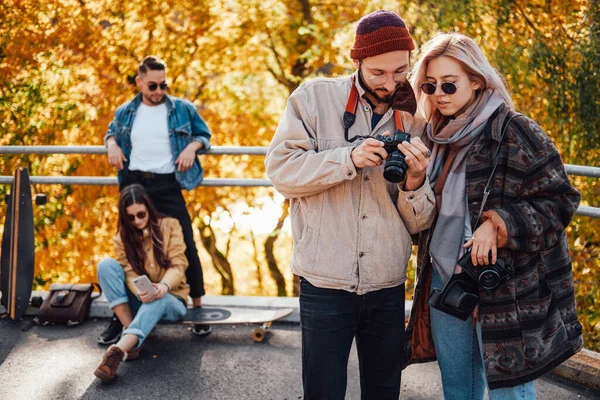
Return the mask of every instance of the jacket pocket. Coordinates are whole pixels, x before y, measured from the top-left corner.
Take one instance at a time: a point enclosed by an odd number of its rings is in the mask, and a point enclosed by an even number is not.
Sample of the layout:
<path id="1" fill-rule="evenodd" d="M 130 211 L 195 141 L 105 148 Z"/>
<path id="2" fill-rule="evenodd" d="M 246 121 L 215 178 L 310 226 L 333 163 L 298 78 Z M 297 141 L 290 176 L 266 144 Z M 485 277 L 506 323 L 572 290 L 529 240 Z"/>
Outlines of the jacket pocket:
<path id="1" fill-rule="evenodd" d="M 192 141 L 191 122 L 188 122 L 175 128 L 174 132 L 174 136 L 177 146 L 177 151 L 180 152 Z"/>
<path id="2" fill-rule="evenodd" d="M 557 350 L 556 346 L 560 346 L 568 340 L 565 327 L 555 300 L 551 290 L 548 285 L 544 282 L 541 287 L 538 298 L 530 298 L 517 300 L 517 311 L 522 334 L 523 354 L 524 359 L 530 362 L 535 363 L 545 358 Z"/>
<path id="3" fill-rule="evenodd" d="M 317 246 L 319 235 L 324 193 L 292 200 L 290 216 L 292 227 L 292 234 L 294 241 L 294 251 L 301 265 L 304 270 L 313 270 L 317 251 Z"/>
<path id="4" fill-rule="evenodd" d="M 189 122 L 187 122 L 175 128 L 175 133 L 179 136 L 191 136 L 191 123 Z"/>

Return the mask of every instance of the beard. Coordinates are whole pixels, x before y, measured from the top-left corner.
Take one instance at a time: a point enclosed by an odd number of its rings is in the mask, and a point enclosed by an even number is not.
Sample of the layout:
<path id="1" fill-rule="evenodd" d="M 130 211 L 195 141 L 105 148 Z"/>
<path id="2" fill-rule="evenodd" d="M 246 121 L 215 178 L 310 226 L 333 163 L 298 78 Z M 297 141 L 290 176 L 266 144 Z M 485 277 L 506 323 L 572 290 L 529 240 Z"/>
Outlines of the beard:
<path id="1" fill-rule="evenodd" d="M 143 95 L 144 99 L 149 103 L 155 105 L 159 105 L 163 103 L 165 99 L 165 95 L 164 94 L 157 100 L 155 100 L 150 96 Z"/>
<path id="2" fill-rule="evenodd" d="M 391 104 L 393 100 L 395 93 L 399 86 L 398 84 L 395 89 L 390 94 L 386 89 L 382 88 L 373 88 L 368 85 L 363 78 L 362 71 L 361 67 L 358 74 L 361 85 L 364 89 L 366 93 L 373 97 L 376 101 L 380 103 Z"/>

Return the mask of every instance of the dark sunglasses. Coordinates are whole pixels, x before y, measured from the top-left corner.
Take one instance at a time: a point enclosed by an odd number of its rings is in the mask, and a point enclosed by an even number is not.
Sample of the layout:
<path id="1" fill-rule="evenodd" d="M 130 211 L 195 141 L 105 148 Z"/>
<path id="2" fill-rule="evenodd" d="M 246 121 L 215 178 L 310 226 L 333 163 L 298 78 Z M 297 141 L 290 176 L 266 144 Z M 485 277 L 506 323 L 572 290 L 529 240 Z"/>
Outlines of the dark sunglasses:
<path id="1" fill-rule="evenodd" d="M 161 90 L 164 91 L 168 89 L 168 84 L 163 82 L 163 83 L 158 84 L 153 82 L 148 84 L 148 87 L 150 91 L 155 91 L 159 86 Z"/>
<path id="2" fill-rule="evenodd" d="M 141 212 L 137 212 L 135 215 L 127 214 L 128 219 L 132 222 L 134 222 L 136 218 L 136 217 L 141 220 L 143 220 L 147 215 L 147 211 L 139 211 Z"/>
<path id="3" fill-rule="evenodd" d="M 421 83 L 420 87 L 423 92 L 428 95 L 433 95 L 436 90 L 438 85 L 441 86 L 442 91 L 446 94 L 450 95 L 456 93 L 458 86 L 451 82 L 446 82 L 439 84 L 434 84 L 430 82 L 426 82 L 422 84 Z"/>

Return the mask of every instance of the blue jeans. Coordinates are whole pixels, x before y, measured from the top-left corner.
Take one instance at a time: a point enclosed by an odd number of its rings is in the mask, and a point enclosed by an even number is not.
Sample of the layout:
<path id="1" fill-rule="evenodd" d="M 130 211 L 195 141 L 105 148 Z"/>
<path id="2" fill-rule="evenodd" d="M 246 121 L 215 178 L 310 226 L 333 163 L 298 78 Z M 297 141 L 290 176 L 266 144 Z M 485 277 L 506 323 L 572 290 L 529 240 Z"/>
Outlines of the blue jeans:
<path id="1" fill-rule="evenodd" d="M 300 282 L 300 311 L 302 334 L 302 365 L 304 400 L 344 399 L 347 385 L 347 366 L 353 339 L 356 339 L 359 364 L 361 391 L 361 399 L 374 399 L 379 400 L 392 399 L 397 400 L 399 396 L 403 358 L 404 336 L 404 285 L 360 295 L 340 290 L 317 288 L 301 277 Z"/>
<path id="2" fill-rule="evenodd" d="M 487 384 L 481 349 L 481 325 L 479 321 L 474 328 L 471 316 L 465 322 L 430 307 L 431 328 L 439 367 L 441 371 L 444 400 L 463 400 L 471 399 L 475 400 L 484 399 L 484 394 Z M 506 388 L 489 390 L 489 400 L 515 400 L 519 399 L 528 400 L 536 399 L 536 393 L 533 381 L 528 383 Z M 444 285 L 443 278 L 434 270 L 432 274 L 432 290 L 436 288 L 441 290 Z"/>
<path id="3" fill-rule="evenodd" d="M 97 272 L 100 285 L 106 297 L 111 309 L 121 304 L 129 303 L 134 318 L 130 325 L 123 332 L 123 334 L 132 334 L 138 336 L 138 343 L 134 349 L 139 348 L 145 339 L 159 321 L 175 322 L 183 318 L 187 310 L 186 305 L 177 297 L 169 293 L 165 294 L 162 298 L 148 303 L 143 303 L 133 295 L 126 285 L 125 274 L 120 264 L 111 258 L 106 258 L 98 264 Z"/>

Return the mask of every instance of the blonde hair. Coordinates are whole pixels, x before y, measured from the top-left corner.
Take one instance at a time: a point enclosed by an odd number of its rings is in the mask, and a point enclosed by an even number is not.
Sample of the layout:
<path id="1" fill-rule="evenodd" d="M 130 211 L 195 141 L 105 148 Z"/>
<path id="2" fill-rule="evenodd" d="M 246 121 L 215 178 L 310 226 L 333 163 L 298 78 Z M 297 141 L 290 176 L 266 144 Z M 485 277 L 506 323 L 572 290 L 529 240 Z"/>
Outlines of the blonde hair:
<path id="1" fill-rule="evenodd" d="M 479 47 L 473 39 L 459 33 L 439 33 L 432 38 L 420 49 L 418 61 L 415 63 L 410 83 L 416 92 L 418 108 L 428 121 L 431 117 L 434 107 L 429 96 L 421 91 L 420 85 L 426 81 L 428 62 L 440 56 L 450 57 L 459 63 L 471 81 L 480 83 L 480 90 L 495 89 L 503 98 L 509 108 L 514 111 L 514 104 L 506 86 L 505 79 L 488 61 Z"/>

